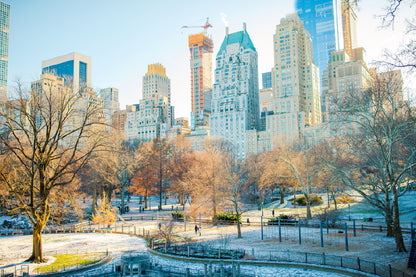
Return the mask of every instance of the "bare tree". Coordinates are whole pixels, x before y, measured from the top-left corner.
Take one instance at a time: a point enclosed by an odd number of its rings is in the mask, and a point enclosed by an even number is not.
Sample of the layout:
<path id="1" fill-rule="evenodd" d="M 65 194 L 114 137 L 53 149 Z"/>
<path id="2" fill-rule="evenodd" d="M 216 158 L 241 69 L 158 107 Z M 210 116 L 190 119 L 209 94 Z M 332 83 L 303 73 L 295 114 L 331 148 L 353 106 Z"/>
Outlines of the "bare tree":
<path id="1" fill-rule="evenodd" d="M 374 76 L 374 82 L 370 88 L 361 94 L 354 93 L 345 95 L 343 103 L 340 107 L 340 112 L 350 115 L 348 121 L 357 126 L 359 131 L 355 135 L 345 136 L 343 142 L 332 146 L 335 157 L 332 167 L 347 186 L 355 190 L 361 195 L 372 205 L 380 210 L 384 215 L 388 230 L 386 235 L 395 237 L 396 249 L 401 252 L 406 250 L 403 240 L 399 217 L 400 213 L 398 199 L 405 191 L 406 187 L 412 178 L 412 170 L 415 166 L 416 148 L 412 142 L 415 135 L 415 121 L 408 103 L 402 99 L 401 92 L 402 81 L 394 71 Z"/>
<path id="2" fill-rule="evenodd" d="M 232 208 L 236 215 L 237 223 L 237 237 L 240 238 L 242 237 L 241 232 L 241 226 L 240 217 L 245 211 L 242 204 L 240 200 L 241 193 L 247 179 L 247 172 L 244 166 L 229 153 L 224 153 L 222 161 L 222 169 L 219 173 L 220 177 L 224 180 L 224 184 L 220 188 L 224 195 L 226 200 L 231 204 Z"/>
<path id="3" fill-rule="evenodd" d="M 73 182 L 81 168 L 85 166 L 94 152 L 98 151 L 102 145 L 103 139 L 102 135 L 105 128 L 99 128 L 102 121 L 100 110 L 94 101 L 86 101 L 82 94 L 64 86 L 62 81 L 58 84 L 59 78 L 46 78 L 35 84 L 30 94 L 25 94 L 21 82 L 17 84 L 17 98 L 8 109 L 0 114 L 2 125 L 0 129 L 4 130 L 0 136 L 0 144 L 4 145 L 4 156 L 11 162 L 1 165 L 7 169 L 0 170 L 0 178 L 2 183 L 7 186 L 7 190 L 13 197 L 13 204 L 17 210 L 24 212 L 33 225 L 33 249 L 32 254 L 28 260 L 37 263 L 44 261 L 42 250 L 42 232 L 51 214 L 51 207 L 49 201 L 51 194 L 56 188 L 65 186 Z"/>
<path id="4" fill-rule="evenodd" d="M 296 180 L 298 185 L 305 197 L 306 203 L 306 213 L 307 219 L 312 219 L 311 206 L 311 201 L 312 187 L 317 185 L 317 178 L 320 168 L 320 163 L 318 162 L 318 158 L 317 147 L 307 147 L 304 145 L 299 144 L 295 144 L 291 146 L 283 146 L 278 149 L 274 158 L 285 163 L 292 175 Z"/>

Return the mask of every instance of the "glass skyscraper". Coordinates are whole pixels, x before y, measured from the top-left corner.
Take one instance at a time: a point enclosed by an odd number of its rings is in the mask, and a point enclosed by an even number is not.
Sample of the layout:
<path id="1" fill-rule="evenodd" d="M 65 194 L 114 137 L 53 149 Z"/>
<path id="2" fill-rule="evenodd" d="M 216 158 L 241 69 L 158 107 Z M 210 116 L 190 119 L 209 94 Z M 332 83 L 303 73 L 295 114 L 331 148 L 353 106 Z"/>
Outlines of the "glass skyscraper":
<path id="1" fill-rule="evenodd" d="M 0 101 L 4 101 L 7 100 L 7 88 L 8 66 L 8 58 L 9 36 L 10 12 L 10 5 L 2 2 L 0 2 Z"/>
<path id="2" fill-rule="evenodd" d="M 263 89 L 267 88 L 271 88 L 272 86 L 272 73 L 270 72 L 264 72 L 266 73 L 262 73 L 262 83 Z"/>
<path id="3" fill-rule="evenodd" d="M 340 0 L 296 0 L 295 5 L 296 12 L 304 23 L 305 29 L 310 33 L 313 45 L 313 52 L 315 65 L 319 66 L 319 70 L 321 81 L 321 93 L 327 86 L 328 79 L 326 72 L 332 51 L 338 50 L 343 48 L 342 37 L 342 27 L 341 4 Z"/>
<path id="4" fill-rule="evenodd" d="M 91 58 L 87 56 L 74 52 L 69 54 L 61 56 L 48 60 L 42 62 L 42 74 L 46 73 L 50 73 L 57 76 L 64 78 L 66 85 L 71 85 L 76 92 L 80 88 L 91 87 Z"/>

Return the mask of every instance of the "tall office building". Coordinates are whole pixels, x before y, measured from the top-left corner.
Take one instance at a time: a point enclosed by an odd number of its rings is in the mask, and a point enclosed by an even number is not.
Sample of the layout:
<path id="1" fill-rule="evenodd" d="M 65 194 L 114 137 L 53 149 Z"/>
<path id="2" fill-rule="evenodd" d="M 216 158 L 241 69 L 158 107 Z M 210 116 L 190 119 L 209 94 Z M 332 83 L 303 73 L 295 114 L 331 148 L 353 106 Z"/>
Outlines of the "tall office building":
<path id="1" fill-rule="evenodd" d="M 116 88 L 109 87 L 111 88 L 100 89 L 100 97 L 102 98 L 104 107 L 104 113 L 107 125 L 111 125 L 112 123 L 112 114 L 120 109 L 119 96 L 119 90 Z"/>
<path id="2" fill-rule="evenodd" d="M 235 154 L 238 159 L 244 159 L 246 156 L 246 131 L 256 129 L 259 123 L 259 102 L 258 79 L 258 54 L 246 30 L 246 24 L 244 23 L 242 31 L 229 34 L 227 29 L 225 38 L 216 57 L 215 81 L 214 85 L 212 103 L 212 112 L 210 118 L 210 132 L 211 136 L 219 136 L 225 138 L 233 145 Z"/>
<path id="3" fill-rule="evenodd" d="M 262 108 L 267 112 L 261 120 L 265 120 L 265 131 L 251 131 L 247 132 L 247 154 L 253 154 L 268 151 L 281 144 L 294 142 L 302 138 L 304 133 L 305 128 L 314 126 L 321 122 L 320 96 L 319 83 L 319 72 L 317 67 L 313 61 L 313 52 L 312 43 L 309 32 L 305 29 L 303 23 L 297 14 L 291 14 L 280 20 L 280 24 L 276 26 L 276 32 L 274 36 L 274 66 L 272 69 L 272 91 L 262 91 Z"/>
<path id="4" fill-rule="evenodd" d="M 344 49 L 349 56 L 354 60 L 357 60 L 354 54 L 353 49 L 357 48 L 357 26 L 356 28 L 357 22 L 357 5 L 356 0 L 342 0 L 341 10 L 342 16 L 343 39 L 344 43 Z"/>
<path id="5" fill-rule="evenodd" d="M 279 25 L 276 26 L 276 32 L 274 36 L 274 61 L 275 65 L 272 71 L 274 97 L 273 110 L 274 114 L 267 119 L 268 127 L 272 129 L 277 137 L 283 138 L 291 140 L 298 137 L 305 125 L 312 126 L 321 122 L 320 92 L 319 87 L 319 71 L 313 60 L 313 52 L 312 43 L 309 32 L 305 29 L 303 23 L 300 19 L 297 14 L 291 14 L 282 19 Z"/>
<path id="6" fill-rule="evenodd" d="M 91 87 L 91 57 L 80 54 L 80 53 L 73 52 L 68 54 L 50 59 L 42 62 L 42 74 L 46 73 L 50 73 L 65 79 L 65 85 L 72 87 L 75 92 L 86 87 Z"/>
<path id="7" fill-rule="evenodd" d="M 125 135 L 127 140 L 131 141 L 150 141 L 158 138 L 162 138 L 166 137 L 168 131 L 171 126 L 172 120 L 171 116 L 173 112 L 170 103 L 170 80 L 166 74 L 166 70 L 161 64 L 157 63 L 149 65 L 147 73 L 143 76 L 143 97 L 140 101 L 140 104 L 132 106 L 127 113 L 127 116 L 125 126 Z"/>
<path id="8" fill-rule="evenodd" d="M 8 67 L 8 58 L 9 36 L 10 12 L 10 5 L 2 2 L 0 2 L 0 61 L 0 101 L 7 101 L 7 89 Z"/>
<path id="9" fill-rule="evenodd" d="M 296 0 L 295 5 L 296 12 L 304 23 L 304 27 L 311 35 L 313 47 L 313 54 L 315 63 L 319 68 L 319 75 L 321 79 L 321 93 L 327 86 L 327 67 L 332 51 L 338 50 L 343 48 L 342 32 L 341 1 L 345 0 Z"/>
<path id="10" fill-rule="evenodd" d="M 271 72 L 264 72 L 266 73 L 262 73 L 262 88 L 264 89 L 273 87 L 272 86 L 272 77 Z"/>
<path id="11" fill-rule="evenodd" d="M 197 34 L 189 35 L 188 40 L 189 44 L 190 56 L 191 80 L 191 103 L 192 107 L 191 114 L 191 129 L 195 131 L 195 127 L 208 125 L 209 117 L 211 110 L 212 84 L 212 64 L 213 40 L 204 33 L 199 33 Z"/>
<path id="12" fill-rule="evenodd" d="M 167 103 L 170 108 L 171 104 L 171 93 L 170 80 L 166 74 L 166 70 L 159 62 L 154 64 L 148 65 L 148 71 L 143 77 L 142 87 L 142 91 L 143 99 L 147 99 L 155 95 L 159 95 L 167 98 Z M 168 123 L 171 127 L 171 110 L 169 109 L 167 114 L 168 118 Z"/>

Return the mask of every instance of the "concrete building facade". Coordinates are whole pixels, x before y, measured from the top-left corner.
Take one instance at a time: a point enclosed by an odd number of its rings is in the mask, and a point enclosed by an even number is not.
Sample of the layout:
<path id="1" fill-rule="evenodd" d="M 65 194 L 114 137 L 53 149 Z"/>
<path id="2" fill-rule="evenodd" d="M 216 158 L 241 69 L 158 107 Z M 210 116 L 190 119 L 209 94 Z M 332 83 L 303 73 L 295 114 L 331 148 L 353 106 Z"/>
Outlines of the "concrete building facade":
<path id="1" fill-rule="evenodd" d="M 148 69 L 147 73 L 143 76 L 142 89 L 142 93 L 143 99 L 147 99 L 152 97 L 155 95 L 159 95 L 163 96 L 167 98 L 167 103 L 170 108 L 171 104 L 171 89 L 170 80 L 166 74 L 166 69 L 159 62 L 154 64 L 148 65 Z M 167 115 L 167 122 L 170 126 L 172 124 L 171 119 L 171 111 L 169 108 Z"/>
<path id="2" fill-rule="evenodd" d="M 224 138 L 233 145 L 235 154 L 238 159 L 244 159 L 246 156 L 246 131 L 257 129 L 259 122 L 259 102 L 258 79 L 258 54 L 247 32 L 245 22 L 242 31 L 229 34 L 227 29 L 225 38 L 216 57 L 215 81 L 214 85 L 212 103 L 212 112 L 210 118 L 210 135 Z"/>
<path id="3" fill-rule="evenodd" d="M 112 124 L 112 117 L 113 113 L 119 110 L 120 110 L 119 95 L 119 90 L 116 88 L 109 87 L 111 88 L 100 89 L 100 96 L 103 100 L 104 109 L 104 113 L 106 121 L 107 124 L 111 126 Z"/>

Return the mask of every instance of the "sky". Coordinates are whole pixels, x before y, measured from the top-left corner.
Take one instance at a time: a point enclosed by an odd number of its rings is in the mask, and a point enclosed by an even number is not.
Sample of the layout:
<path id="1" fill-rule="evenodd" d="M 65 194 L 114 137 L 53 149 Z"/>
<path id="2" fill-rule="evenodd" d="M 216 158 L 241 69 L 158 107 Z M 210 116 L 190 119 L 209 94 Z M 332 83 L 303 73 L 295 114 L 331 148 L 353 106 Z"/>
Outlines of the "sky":
<path id="1" fill-rule="evenodd" d="M 166 68 L 166 72 L 171 81 L 171 95 L 176 117 L 190 117 L 191 104 L 188 35 L 201 32 L 202 28 L 183 29 L 182 26 L 203 26 L 207 18 L 213 27 L 207 33 L 212 36 L 214 44 L 214 59 L 225 36 L 225 25 L 229 26 L 230 33 L 242 30 L 244 21 L 247 25 L 247 30 L 258 52 L 259 68 L 259 83 L 261 87 L 261 73 L 270 71 L 273 65 L 273 36 L 276 26 L 284 16 L 294 12 L 294 0 L 219 0 L 204 1 L 190 0 L 70 0 L 1 0 L 11 5 L 8 85 L 10 94 L 13 90 L 15 82 L 18 78 L 29 87 L 31 82 L 40 79 L 42 61 L 73 52 L 77 52 L 92 57 L 92 87 L 97 91 L 103 88 L 114 87 L 119 89 L 119 98 L 122 110 L 128 104 L 137 104 L 142 97 L 142 80 L 149 64 L 160 63 Z M 376 16 L 383 13 L 388 0 L 361 0 L 358 15 L 358 44 L 367 50 L 367 62 L 380 59 L 384 48 L 395 49 L 403 39 L 404 27 L 402 17 L 395 23 L 394 28 L 380 29 L 380 21 Z M 410 13 L 409 9 L 403 9 L 405 13 Z"/>

